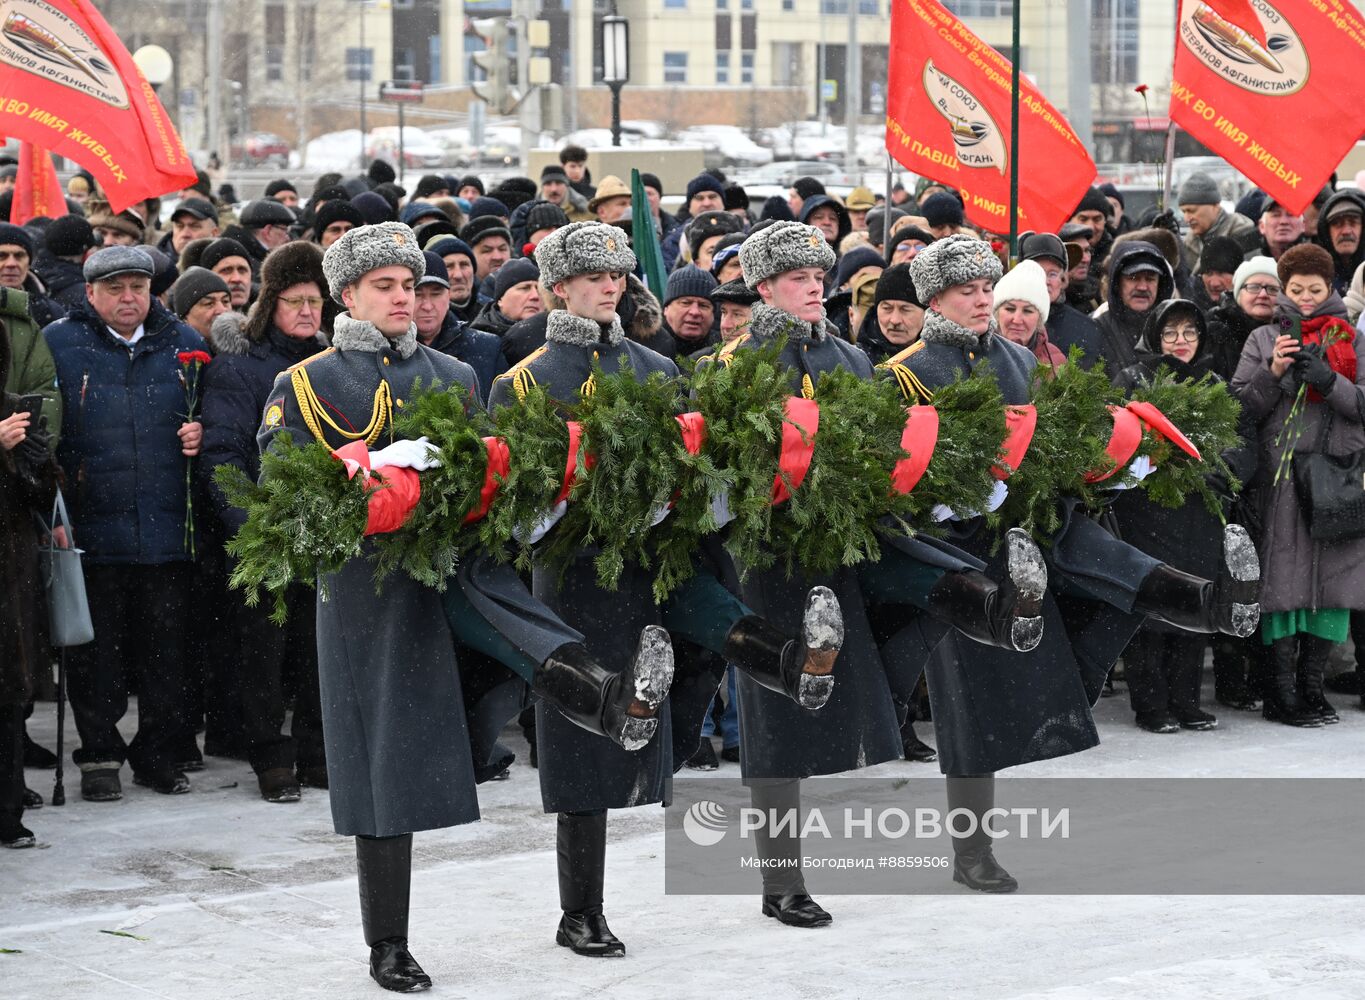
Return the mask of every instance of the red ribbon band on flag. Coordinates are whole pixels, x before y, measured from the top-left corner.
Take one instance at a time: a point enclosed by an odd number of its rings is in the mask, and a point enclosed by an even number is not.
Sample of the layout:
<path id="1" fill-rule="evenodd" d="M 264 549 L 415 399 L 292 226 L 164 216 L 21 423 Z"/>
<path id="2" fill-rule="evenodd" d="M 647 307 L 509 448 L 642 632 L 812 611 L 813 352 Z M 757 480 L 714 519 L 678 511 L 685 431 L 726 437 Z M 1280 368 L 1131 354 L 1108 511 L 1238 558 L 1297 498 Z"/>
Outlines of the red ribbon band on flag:
<path id="1" fill-rule="evenodd" d="M 483 437 L 483 441 L 487 455 L 487 464 L 484 483 L 481 489 L 478 505 L 468 513 L 464 519 L 464 523 L 468 524 L 483 518 L 487 513 L 496 494 L 509 474 L 510 462 L 510 453 L 506 441 L 499 437 Z"/>
<path id="2" fill-rule="evenodd" d="M 891 483 L 894 491 L 901 494 L 908 494 L 913 490 L 927 469 L 934 450 L 939 432 L 939 417 L 934 406 L 920 405 L 907 408 L 907 416 L 900 443 L 901 448 L 908 453 L 908 457 L 898 460 L 891 472 Z"/>
<path id="3" fill-rule="evenodd" d="M 1171 442 L 1196 460 L 1203 460 L 1199 450 L 1169 418 L 1152 403 L 1143 401 L 1131 401 L 1126 404 L 1126 408 L 1137 415 L 1148 428 L 1158 435 Z"/>
<path id="4" fill-rule="evenodd" d="M 1108 479 L 1129 463 L 1141 442 L 1142 434 L 1142 423 L 1135 414 L 1124 408 L 1109 406 L 1113 421 L 1113 429 L 1105 451 L 1111 462 L 1105 469 L 1089 471 L 1084 478 L 1087 483 L 1097 483 Z"/>
<path id="5" fill-rule="evenodd" d="M 1013 471 L 1017 470 L 1026 454 L 1036 430 L 1037 420 L 1036 408 L 1031 404 L 1026 405 L 1010 406 L 1006 408 L 1007 433 L 1001 448 L 1001 458 L 1003 465 L 992 466 L 992 473 L 998 480 L 1007 480 Z"/>
<path id="6" fill-rule="evenodd" d="M 809 470 L 819 423 L 819 409 L 815 401 L 799 397 L 789 397 L 786 401 L 778 473 L 774 478 L 772 504 L 777 505 L 790 498 L 792 491 L 799 488 Z"/>

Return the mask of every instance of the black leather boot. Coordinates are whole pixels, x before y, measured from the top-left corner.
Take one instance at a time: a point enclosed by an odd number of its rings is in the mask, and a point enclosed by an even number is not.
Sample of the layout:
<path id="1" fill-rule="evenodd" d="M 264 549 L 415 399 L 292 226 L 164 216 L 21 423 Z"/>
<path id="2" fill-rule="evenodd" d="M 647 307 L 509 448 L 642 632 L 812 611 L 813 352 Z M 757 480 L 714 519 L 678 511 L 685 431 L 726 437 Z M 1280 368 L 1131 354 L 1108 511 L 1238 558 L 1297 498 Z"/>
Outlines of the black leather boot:
<path id="1" fill-rule="evenodd" d="M 612 671 L 600 664 L 583 645 L 574 643 L 559 647 L 535 672 L 532 689 L 574 723 L 587 730 L 610 739 L 627 750 L 637 751 L 647 745 L 658 728 L 657 711 L 672 685 L 674 669 L 672 644 L 666 630 L 657 626 L 648 626 L 642 630 L 632 667 L 628 673 Z"/>
<path id="2" fill-rule="evenodd" d="M 1325 672 L 1334 643 L 1314 635 L 1305 633 L 1300 636 L 1300 649 L 1298 665 L 1298 692 L 1306 708 L 1318 715 L 1324 725 L 1336 724 L 1339 720 L 1338 713 L 1325 698 L 1323 685 Z"/>
<path id="3" fill-rule="evenodd" d="M 983 828 L 983 815 L 994 806 L 994 774 L 964 776 L 947 775 L 947 800 L 949 812 L 960 809 L 969 811 L 976 818 L 975 829 L 968 837 L 953 837 L 954 855 L 953 880 L 975 891 L 991 893 L 1009 893 L 1017 890 L 1019 884 L 994 858 L 991 839 Z"/>
<path id="4" fill-rule="evenodd" d="M 382 988 L 395 992 L 416 992 L 429 989 L 433 983 L 408 951 L 407 942 L 411 868 L 412 835 L 379 838 L 359 836 L 355 839 L 362 922 L 366 942 L 371 948 L 370 975 Z"/>
<path id="5" fill-rule="evenodd" d="M 1135 604 L 1137 610 L 1168 624 L 1193 632 L 1210 633 L 1218 632 L 1241 637 L 1250 636 L 1259 621 L 1260 609 L 1256 599 L 1259 586 L 1259 560 L 1250 538 L 1241 526 L 1229 523 L 1224 530 L 1224 558 L 1216 582 L 1183 572 L 1167 564 L 1159 564 L 1140 585 Z"/>
<path id="6" fill-rule="evenodd" d="M 1324 722 L 1317 712 L 1308 707 L 1299 696 L 1296 684 L 1298 665 L 1297 649 L 1299 640 L 1293 635 L 1273 641 L 1274 658 L 1269 690 L 1264 694 L 1262 711 L 1264 719 L 1298 727 L 1318 727 Z"/>
<path id="7" fill-rule="evenodd" d="M 588 814 L 559 813 L 557 820 L 557 859 L 560 897 L 563 914 L 556 935 L 556 943 L 584 956 L 595 957 L 620 957 L 625 955 L 625 945 L 610 931 L 603 913 L 603 898 L 607 820 L 606 811 Z"/>
<path id="8" fill-rule="evenodd" d="M 977 642 L 1014 651 L 1027 652 L 1039 646 L 1043 632 L 1042 602 L 1047 586 L 1047 568 L 1040 551 L 1026 532 L 1016 528 L 1006 534 L 1007 560 L 1004 580 L 1000 584 L 977 570 L 947 572 L 930 591 L 926 610 L 933 616 Z"/>
<path id="9" fill-rule="evenodd" d="M 764 812 L 764 821 L 755 832 L 758 854 L 764 865 L 762 869 L 763 889 L 761 913 L 789 926 L 812 928 L 829 926 L 833 917 L 807 894 L 801 867 L 800 818 L 800 781 L 795 780 L 757 781 L 750 786 L 753 807 Z M 795 812 L 795 821 L 783 824 L 785 815 Z M 770 830 L 770 823 L 778 824 L 780 832 L 775 835 Z"/>
<path id="10" fill-rule="evenodd" d="M 733 625 L 726 637 L 723 652 L 725 659 L 764 688 L 786 695 L 804 708 L 814 710 L 823 707 L 834 690 L 833 668 L 844 638 L 842 613 L 837 598 L 829 588 L 817 585 L 808 592 L 803 617 L 801 638 L 792 640 L 759 615 L 746 616 Z"/>

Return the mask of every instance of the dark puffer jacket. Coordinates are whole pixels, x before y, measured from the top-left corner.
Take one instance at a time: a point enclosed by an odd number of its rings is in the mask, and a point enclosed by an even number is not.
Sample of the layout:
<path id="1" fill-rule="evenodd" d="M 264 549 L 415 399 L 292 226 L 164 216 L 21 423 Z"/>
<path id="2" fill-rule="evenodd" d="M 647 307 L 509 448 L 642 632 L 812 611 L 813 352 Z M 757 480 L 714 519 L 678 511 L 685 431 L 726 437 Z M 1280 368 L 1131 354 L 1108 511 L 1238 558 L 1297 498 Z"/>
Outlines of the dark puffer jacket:
<path id="1" fill-rule="evenodd" d="M 207 496 L 228 537 L 233 537 L 245 521 L 245 512 L 229 505 L 214 481 L 214 470 L 221 465 L 234 465 L 254 481 L 258 479 L 260 461 L 257 440 L 267 399 L 277 376 L 286 369 L 325 348 L 320 339 L 292 339 L 270 325 L 260 340 L 250 340 L 244 332 L 242 316 L 227 312 L 216 320 L 211 331 L 218 353 L 205 371 L 202 411 L 204 433 L 202 457 L 196 464 L 203 496 Z"/>
<path id="2" fill-rule="evenodd" d="M 1252 331 L 1266 323 L 1268 319 L 1258 319 L 1247 314 L 1237 303 L 1230 291 L 1223 293 L 1216 305 L 1207 313 L 1209 366 L 1211 370 L 1224 380 L 1230 380 L 1235 372 L 1247 339 Z"/>
<path id="3" fill-rule="evenodd" d="M 442 326 L 428 347 L 441 353 L 459 360 L 473 368 L 478 378 L 478 385 L 481 401 L 485 403 L 493 379 L 509 367 L 501 352 L 502 340 L 495 334 L 475 329 L 459 320 L 454 313 L 448 311 Z M 544 314 L 537 314 L 537 318 L 543 318 Z"/>
<path id="4" fill-rule="evenodd" d="M 178 435 L 186 409 L 177 353 L 208 350 L 203 338 L 153 299 L 144 327 L 144 336 L 130 349 L 88 305 L 43 330 L 56 364 L 65 415 L 58 457 L 66 477 L 68 507 L 88 562 L 95 564 L 157 564 L 185 560 L 186 462 Z"/>
<path id="5" fill-rule="evenodd" d="M 1136 345 L 1142 334 L 1145 321 L 1149 312 L 1137 313 L 1123 305 L 1119 291 L 1120 277 L 1124 268 L 1137 261 L 1149 262 L 1157 267 L 1159 274 L 1155 306 L 1173 296 L 1175 287 L 1174 278 L 1168 261 L 1155 246 L 1144 241 L 1134 240 L 1118 244 L 1111 255 L 1107 272 L 1108 298 L 1108 311 L 1096 319 L 1102 340 L 1102 354 L 1111 377 L 1137 362 Z"/>
<path id="6" fill-rule="evenodd" d="M 35 263 L 34 270 L 46 286 L 49 297 L 65 311 L 70 311 L 84 306 L 87 301 L 82 264 L 61 258 L 55 257 L 45 251 L 41 251 Z"/>

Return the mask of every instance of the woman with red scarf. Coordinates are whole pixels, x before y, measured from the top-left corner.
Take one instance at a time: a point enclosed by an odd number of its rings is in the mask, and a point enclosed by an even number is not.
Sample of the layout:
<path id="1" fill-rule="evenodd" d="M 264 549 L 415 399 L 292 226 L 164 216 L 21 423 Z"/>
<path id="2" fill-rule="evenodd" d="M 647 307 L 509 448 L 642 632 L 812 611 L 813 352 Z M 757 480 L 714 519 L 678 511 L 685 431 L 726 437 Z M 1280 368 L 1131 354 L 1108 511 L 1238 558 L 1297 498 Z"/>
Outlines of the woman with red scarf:
<path id="1" fill-rule="evenodd" d="M 1266 719 L 1297 726 L 1317 726 L 1338 722 L 1337 713 L 1323 696 L 1323 674 L 1333 646 L 1347 639 L 1350 611 L 1365 609 L 1365 539 L 1325 544 L 1313 540 L 1284 455 L 1287 450 L 1345 455 L 1365 447 L 1365 367 L 1360 363 L 1361 339 L 1346 321 L 1346 305 L 1333 289 L 1334 267 L 1330 253 L 1316 245 L 1304 244 L 1289 249 L 1277 263 L 1282 289 L 1272 321 L 1250 333 L 1230 386 L 1258 427 L 1260 472 L 1250 490 L 1263 525 L 1259 543 L 1262 568 L 1262 639 L 1274 652 L 1273 671 L 1262 709 Z"/>

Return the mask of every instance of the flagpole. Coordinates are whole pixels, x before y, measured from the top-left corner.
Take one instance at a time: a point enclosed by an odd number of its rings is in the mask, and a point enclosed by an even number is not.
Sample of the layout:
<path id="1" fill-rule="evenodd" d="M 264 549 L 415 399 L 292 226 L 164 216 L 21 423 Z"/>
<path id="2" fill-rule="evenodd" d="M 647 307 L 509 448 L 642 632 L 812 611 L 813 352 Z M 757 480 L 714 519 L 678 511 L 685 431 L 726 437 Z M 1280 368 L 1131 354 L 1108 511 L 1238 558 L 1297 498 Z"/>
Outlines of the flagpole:
<path id="1" fill-rule="evenodd" d="M 1011 262 L 1017 257 L 1018 221 L 1019 141 L 1020 52 L 1021 16 L 1019 2 L 1014 2 L 1013 9 L 1011 59 L 1012 63 L 1011 84 L 1011 120 L 1010 165 L 1009 244 Z"/>
<path id="2" fill-rule="evenodd" d="M 884 257 L 888 247 L 892 221 L 891 217 L 893 178 L 893 160 L 889 150 L 886 153 L 885 196 L 883 218 L 883 240 L 882 244 Z"/>

